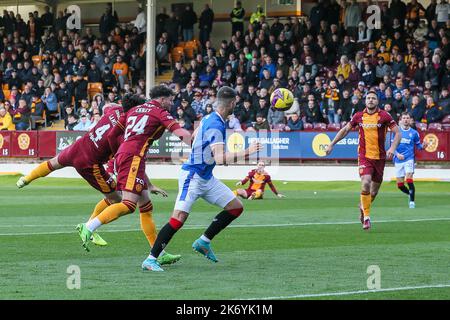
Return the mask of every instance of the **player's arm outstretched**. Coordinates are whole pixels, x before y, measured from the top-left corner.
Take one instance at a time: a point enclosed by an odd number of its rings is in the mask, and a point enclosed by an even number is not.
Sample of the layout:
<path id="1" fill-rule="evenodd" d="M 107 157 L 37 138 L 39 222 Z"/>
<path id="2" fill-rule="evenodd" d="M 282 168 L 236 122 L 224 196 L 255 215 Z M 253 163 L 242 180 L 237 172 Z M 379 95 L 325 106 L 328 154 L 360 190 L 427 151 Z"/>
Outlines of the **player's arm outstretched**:
<path id="1" fill-rule="evenodd" d="M 269 177 L 269 181 L 267 182 L 271 190 L 277 197 L 281 198 L 285 198 L 286 196 L 278 192 L 276 188 L 270 178 Z"/>
<path id="2" fill-rule="evenodd" d="M 339 130 L 339 131 L 331 143 L 327 146 L 325 151 L 327 156 L 328 155 L 332 152 L 334 146 L 340 141 L 348 135 L 348 134 L 352 129 L 352 123 L 350 122 L 348 122 L 343 128 Z"/>
<path id="3" fill-rule="evenodd" d="M 237 186 L 245 185 L 250 179 L 251 177 L 250 178 L 250 173 L 242 180 L 237 182 L 236 185 Z"/>
<path id="4" fill-rule="evenodd" d="M 225 145 L 222 143 L 218 143 L 211 146 L 211 150 L 213 154 L 215 162 L 219 165 L 236 163 L 241 160 L 247 159 L 250 155 L 255 153 L 263 149 L 262 144 L 258 143 L 253 143 L 246 149 L 241 151 L 235 152 L 225 152 Z"/>

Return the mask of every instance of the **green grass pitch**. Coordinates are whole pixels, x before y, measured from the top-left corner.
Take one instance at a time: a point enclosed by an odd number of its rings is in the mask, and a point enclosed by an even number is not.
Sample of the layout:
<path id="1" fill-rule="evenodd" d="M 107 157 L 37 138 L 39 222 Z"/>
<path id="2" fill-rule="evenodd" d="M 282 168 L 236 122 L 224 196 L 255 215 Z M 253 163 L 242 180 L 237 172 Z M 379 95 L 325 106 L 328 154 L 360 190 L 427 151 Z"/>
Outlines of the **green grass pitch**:
<path id="1" fill-rule="evenodd" d="M 265 199 L 260 201 L 244 201 L 245 210 L 243 215 L 214 239 L 213 247 L 220 262 L 215 264 L 194 253 L 190 245 L 202 232 L 219 210 L 201 200 L 195 206 L 186 224 L 174 237 L 167 250 L 182 255 L 180 262 L 166 268 L 164 273 L 143 272 L 140 267 L 149 250 L 147 242 L 140 230 L 138 213 L 128 215 L 100 229 L 100 233 L 110 244 L 106 247 L 93 247 L 90 253 L 84 252 L 74 226 L 88 218 L 100 195 L 80 179 L 41 179 L 21 190 L 15 188 L 15 176 L 0 176 L 0 299 L 263 299 L 450 299 L 450 183 L 417 182 L 416 210 L 409 210 L 407 197 L 396 189 L 395 182 L 384 183 L 372 210 L 373 229 L 368 232 L 363 231 L 358 219 L 359 183 L 355 182 L 276 182 L 278 189 L 288 197 L 279 200 L 267 189 Z M 153 181 L 170 192 L 169 198 L 153 197 L 155 219 L 159 228 L 166 223 L 172 210 L 176 193 L 176 181 Z M 371 292 L 367 287 L 367 267 L 374 264 L 380 267 L 381 290 Z M 72 265 L 80 266 L 81 289 L 69 290 L 66 285 L 68 277 L 67 268 Z"/>

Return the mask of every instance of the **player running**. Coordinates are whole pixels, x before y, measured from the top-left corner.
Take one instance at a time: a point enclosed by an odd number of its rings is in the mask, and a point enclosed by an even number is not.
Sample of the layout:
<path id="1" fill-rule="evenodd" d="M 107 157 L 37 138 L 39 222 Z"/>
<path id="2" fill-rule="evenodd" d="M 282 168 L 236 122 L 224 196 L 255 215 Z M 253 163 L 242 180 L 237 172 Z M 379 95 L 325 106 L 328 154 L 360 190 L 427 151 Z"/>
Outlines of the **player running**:
<path id="1" fill-rule="evenodd" d="M 393 160 L 396 171 L 397 185 L 400 190 L 409 196 L 409 208 L 415 208 L 415 187 L 413 182 L 413 178 L 415 162 L 415 148 L 422 150 L 428 146 L 425 140 L 421 145 L 420 141 L 420 137 L 418 132 L 410 126 L 412 117 L 408 112 L 403 112 L 399 121 L 401 137 L 401 141 L 396 150 Z M 405 175 L 408 186 L 408 187 L 405 186 Z"/>
<path id="2" fill-rule="evenodd" d="M 149 256 L 142 264 L 142 268 L 153 271 L 163 271 L 155 257 L 158 257 L 162 249 L 166 247 L 173 236 L 183 225 L 189 215 L 192 206 L 198 198 L 202 198 L 211 204 L 216 205 L 223 209 L 214 219 L 202 236 L 193 243 L 192 248 L 214 262 L 218 261 L 211 248 L 210 242 L 218 233 L 243 213 L 243 207 L 241 202 L 226 185 L 213 176 L 212 172 L 216 164 L 226 164 L 233 163 L 261 150 L 261 145 L 258 143 L 250 145 L 248 149 L 234 153 L 225 151 L 225 119 L 232 113 L 236 103 L 236 91 L 230 87 L 224 86 L 217 93 L 217 103 L 215 112 L 203 118 L 196 132 L 189 159 L 183 164 L 179 180 L 179 191 L 172 216 L 169 221 L 160 231 Z"/>
<path id="3" fill-rule="evenodd" d="M 371 205 L 377 195 L 382 182 L 386 157 L 391 159 L 401 139 L 401 135 L 397 125 L 390 115 L 385 111 L 378 108 L 378 99 L 377 95 L 374 91 L 370 91 L 366 96 L 366 108 L 362 111 L 356 113 L 348 124 L 339 131 L 331 143 L 326 149 L 326 154 L 329 155 L 332 151 L 334 146 L 348 134 L 351 130 L 357 126 L 359 127 L 359 151 L 358 158 L 359 172 L 361 179 L 361 184 L 360 209 L 361 213 L 360 218 L 364 230 L 371 229 L 370 213 Z M 385 152 L 385 140 L 388 127 L 395 133 L 394 139 L 389 149 Z"/>
<path id="4" fill-rule="evenodd" d="M 277 191 L 273 183 L 269 174 L 265 170 L 265 164 L 263 161 L 259 161 L 256 169 L 251 170 L 248 174 L 243 180 L 236 183 L 236 187 L 237 186 L 245 185 L 249 180 L 250 182 L 248 189 L 238 189 L 233 191 L 234 194 L 243 198 L 251 200 L 256 199 L 262 199 L 264 193 L 265 185 L 268 184 L 274 194 L 280 198 L 286 197 Z"/>
<path id="5" fill-rule="evenodd" d="M 115 156 L 115 164 L 117 175 L 117 189 L 122 191 L 122 200 L 107 207 L 97 216 L 86 223 L 79 224 L 77 228 L 84 248 L 89 251 L 88 243 L 91 236 L 99 227 L 115 220 L 124 215 L 134 212 L 137 204 L 142 202 L 142 198 L 148 193 L 142 191 L 147 190 L 148 186 L 145 171 L 145 158 L 149 147 L 155 140 L 159 139 L 167 128 L 189 144 L 191 136 L 189 132 L 183 129 L 179 125 L 168 112 L 173 103 L 174 93 L 170 88 L 161 85 L 153 88 L 150 93 L 152 100 L 144 104 L 133 107 L 124 115 L 119 120 L 120 125 L 116 126 L 113 131 L 113 135 L 125 129 L 124 140 L 120 145 Z M 141 210 L 151 210 L 151 202 L 149 201 L 140 205 Z"/>
<path id="6" fill-rule="evenodd" d="M 104 194 L 104 198 L 95 207 L 89 219 L 91 220 L 98 216 L 102 211 L 110 205 L 121 201 L 121 194 L 117 191 L 115 179 L 105 170 L 104 165 L 114 154 L 123 138 L 123 131 L 119 130 L 113 131 L 116 125 L 120 128 L 124 126 L 119 122 L 120 117 L 132 107 L 140 104 L 146 101 L 137 95 L 125 95 L 122 106 L 117 104 L 106 104 L 103 110 L 104 114 L 96 125 L 91 130 L 69 147 L 63 150 L 60 154 L 48 161 L 42 163 L 28 175 L 20 178 L 16 183 L 18 187 L 22 188 L 35 180 L 46 176 L 52 172 L 67 167 L 73 167 L 91 186 Z M 145 193 L 140 202 L 140 211 L 141 227 L 150 245 L 152 245 L 156 236 L 156 228 L 152 216 L 153 208 L 148 193 Z M 179 260 L 181 256 L 165 253 L 159 257 L 160 264 L 170 264 Z M 96 232 L 91 235 L 90 239 L 95 245 L 104 246 L 108 243 Z M 167 195 L 164 191 L 151 184 L 146 176 L 150 192 L 156 194 Z"/>

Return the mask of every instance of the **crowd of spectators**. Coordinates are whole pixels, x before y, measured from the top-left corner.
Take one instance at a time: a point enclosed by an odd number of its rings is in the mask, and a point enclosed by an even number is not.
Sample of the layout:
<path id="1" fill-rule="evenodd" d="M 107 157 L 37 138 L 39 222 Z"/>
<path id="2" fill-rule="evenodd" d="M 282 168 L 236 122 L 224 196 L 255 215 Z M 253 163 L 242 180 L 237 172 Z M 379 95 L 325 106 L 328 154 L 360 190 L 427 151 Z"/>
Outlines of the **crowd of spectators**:
<path id="1" fill-rule="evenodd" d="M 446 1 L 433 1 L 425 8 L 416 0 L 405 3 L 399 0 L 380 3 L 381 20 L 370 26 L 374 21 L 366 9 L 373 1 L 358 3 L 354 1 L 318 0 L 307 16 L 269 19 L 259 5 L 251 15 L 247 14 L 239 0 L 230 13 L 231 37 L 214 46 L 210 38 L 213 26 L 214 11 L 206 4 L 199 16 L 188 4 L 183 15 L 167 14 L 164 8 L 156 17 L 156 54 L 159 72 L 163 71 L 166 62 L 172 63 L 173 77 L 169 84 L 176 92 L 172 114 L 187 129 L 193 129 L 195 122 L 213 111 L 218 88 L 224 85 L 232 86 L 239 93 L 234 114 L 227 119 L 228 128 L 238 131 L 326 129 L 337 129 L 351 118 L 354 113 L 364 109 L 364 96 L 371 89 L 378 93 L 381 108 L 389 112 L 396 120 L 403 111 L 410 111 L 418 127 L 431 128 L 430 124 L 450 121 L 450 23 L 448 17 L 450 6 Z M 5 11 L 0 23 L 2 42 L 0 46 L 0 129 L 35 129 L 45 113 L 47 124 L 58 118 L 64 119 L 66 130 L 87 130 L 98 121 L 105 103 L 119 101 L 126 92 L 145 93 L 145 14 L 141 8 L 132 24 L 122 25 L 109 3 L 99 22 L 99 38 L 88 28 L 82 31 L 66 30 L 65 24 L 68 14 L 60 11 L 56 18 L 47 10 L 40 18 L 37 12 L 29 13 L 29 20 L 26 24 L 20 15 Z M 279 87 L 289 88 L 295 95 L 294 107 L 285 112 L 271 109 L 269 99 L 272 92 Z M 172 49 L 195 38 L 196 32 L 199 36 L 199 47 L 193 59 L 173 61 Z M 89 83 L 102 83 L 102 92 L 91 96 L 88 89 Z M 36 56 L 40 57 L 39 62 L 32 59 Z"/>

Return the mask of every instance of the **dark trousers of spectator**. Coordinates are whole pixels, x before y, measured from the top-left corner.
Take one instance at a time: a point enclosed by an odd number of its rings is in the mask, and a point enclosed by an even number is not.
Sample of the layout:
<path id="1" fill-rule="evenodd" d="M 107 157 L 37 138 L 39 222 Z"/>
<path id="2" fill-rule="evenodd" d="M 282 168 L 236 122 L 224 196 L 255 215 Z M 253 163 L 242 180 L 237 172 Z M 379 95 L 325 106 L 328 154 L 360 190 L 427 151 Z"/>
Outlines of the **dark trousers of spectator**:
<path id="1" fill-rule="evenodd" d="M 210 38 L 210 30 L 208 29 L 201 29 L 200 32 L 199 39 L 201 44 L 204 46 L 207 40 L 208 41 Z"/>
<path id="2" fill-rule="evenodd" d="M 185 42 L 193 40 L 194 34 L 194 30 L 192 29 L 185 29 L 181 30 L 183 31 L 183 39 Z"/>
<path id="3" fill-rule="evenodd" d="M 242 35 L 243 33 L 244 35 L 244 23 L 242 22 L 235 22 L 233 23 L 232 24 L 232 35 L 233 35 L 238 31 L 240 31 Z"/>
<path id="4" fill-rule="evenodd" d="M 16 123 L 15 126 L 16 130 L 27 130 L 29 127 L 29 123 L 25 122 L 18 122 L 20 123 Z"/>
<path id="5" fill-rule="evenodd" d="M 346 32 L 346 34 L 350 37 L 351 37 L 355 40 L 357 40 L 358 36 L 358 27 L 347 27 Z"/>

